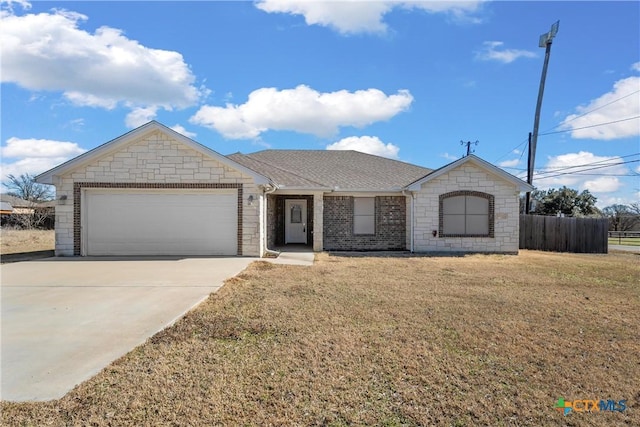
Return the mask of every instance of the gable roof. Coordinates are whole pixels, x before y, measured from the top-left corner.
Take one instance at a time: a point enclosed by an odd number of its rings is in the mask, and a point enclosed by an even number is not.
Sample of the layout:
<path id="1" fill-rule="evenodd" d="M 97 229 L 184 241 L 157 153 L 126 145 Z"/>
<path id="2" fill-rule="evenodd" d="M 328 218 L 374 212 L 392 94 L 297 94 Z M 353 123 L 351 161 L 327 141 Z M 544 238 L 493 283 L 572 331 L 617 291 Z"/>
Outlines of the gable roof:
<path id="1" fill-rule="evenodd" d="M 469 155 L 446 165 L 432 172 L 407 186 L 407 190 L 414 191 L 420 190 L 421 185 L 467 163 L 472 163 L 478 167 L 485 170 L 491 174 L 496 175 L 504 180 L 513 184 L 521 191 L 532 191 L 534 187 L 520 179 L 516 177 L 472 154 Z"/>
<path id="2" fill-rule="evenodd" d="M 147 134 L 155 131 L 159 131 L 169 135 L 176 140 L 207 157 L 212 158 L 221 163 L 252 177 L 256 184 L 269 184 L 269 179 L 253 170 L 246 167 L 187 137 L 171 129 L 156 121 L 151 121 L 119 137 L 105 143 L 66 162 L 39 175 L 35 178 L 37 182 L 45 184 L 53 184 L 53 177 L 65 174 L 77 168 L 90 163 L 103 156 L 112 153 Z"/>
<path id="3" fill-rule="evenodd" d="M 241 154 L 232 154 L 230 158 L 271 178 L 280 189 L 316 189 L 346 191 L 400 191 L 407 185 L 433 170 L 403 162 L 351 150 L 265 150 L 245 155 Z"/>

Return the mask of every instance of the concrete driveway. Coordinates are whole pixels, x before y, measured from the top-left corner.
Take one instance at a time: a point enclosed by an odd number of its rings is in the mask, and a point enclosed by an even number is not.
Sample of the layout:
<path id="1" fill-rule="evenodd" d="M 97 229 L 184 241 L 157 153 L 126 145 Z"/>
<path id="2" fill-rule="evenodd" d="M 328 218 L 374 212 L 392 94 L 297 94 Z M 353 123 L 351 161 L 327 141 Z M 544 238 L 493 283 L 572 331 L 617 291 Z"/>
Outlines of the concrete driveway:
<path id="1" fill-rule="evenodd" d="M 10 401 L 41 401 L 61 398 L 76 385 L 90 378 L 106 366 L 173 322 L 222 286 L 224 280 L 237 274 L 256 258 L 164 258 L 160 259 L 76 258 L 52 258 L 36 261 L 0 265 L 1 293 L 1 342 L 0 399 Z"/>

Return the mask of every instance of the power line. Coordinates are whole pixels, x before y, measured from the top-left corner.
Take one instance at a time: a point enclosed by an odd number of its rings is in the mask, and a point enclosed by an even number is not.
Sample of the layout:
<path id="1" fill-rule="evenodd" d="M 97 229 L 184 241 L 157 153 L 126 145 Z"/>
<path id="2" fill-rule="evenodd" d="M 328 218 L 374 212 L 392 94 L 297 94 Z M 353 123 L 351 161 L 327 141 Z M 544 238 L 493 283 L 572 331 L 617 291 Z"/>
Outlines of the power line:
<path id="1" fill-rule="evenodd" d="M 550 173 L 556 172 L 569 169 L 602 164 L 602 163 L 606 162 L 617 161 L 617 159 L 622 159 L 626 158 L 640 155 L 640 153 L 634 153 L 630 154 L 621 156 L 615 156 L 615 158 L 611 158 L 603 160 L 599 160 L 594 162 L 584 164 L 569 166 L 564 166 L 541 168 L 536 169 L 539 171 L 547 171 Z M 510 169 L 522 171 L 528 170 L 523 168 L 509 167 L 504 167 L 504 169 Z M 615 165 L 620 164 L 620 162 L 611 164 L 611 165 Z"/>
<path id="2" fill-rule="evenodd" d="M 614 100 L 588 111 L 576 116 L 569 120 L 564 121 L 556 125 L 549 129 L 543 132 L 547 132 L 552 130 L 560 126 L 587 115 L 599 110 L 605 107 L 615 103 L 640 92 L 640 89 L 635 91 Z"/>
<path id="3" fill-rule="evenodd" d="M 630 93 L 623 96 L 598 107 L 588 111 L 576 116 L 569 120 L 560 123 L 544 131 L 541 135 L 549 135 L 561 132 L 549 132 L 552 130 L 557 128 L 562 125 L 592 113 L 605 107 L 613 104 L 640 92 L 640 89 Z M 520 143 L 495 160 L 494 162 L 497 162 L 516 150 L 520 147 L 528 142 L 528 137 Z M 522 149 L 520 159 L 524 151 Z M 572 130 L 561 131 L 564 132 L 568 132 Z M 610 122 L 605 124 L 611 124 Z M 574 130 L 579 130 L 577 129 L 571 129 Z"/>
<path id="4" fill-rule="evenodd" d="M 640 155 L 640 153 L 635 153 L 630 155 L 620 156 L 616 156 L 616 158 L 612 158 L 601 160 L 595 161 L 590 163 L 568 166 L 563 166 L 543 168 L 537 169 L 548 171 L 545 173 L 553 173 L 561 171 L 583 167 L 606 164 L 606 166 L 614 166 L 619 164 L 623 164 L 625 162 L 619 162 L 618 159 L 622 159 L 635 156 Z M 616 162 L 614 163 L 607 163 L 609 162 Z"/>
<path id="5" fill-rule="evenodd" d="M 576 171 L 571 171 L 566 173 L 575 173 L 577 174 L 583 171 L 591 170 L 595 168 L 597 169 L 610 167 L 617 166 L 629 163 L 634 163 L 640 161 L 640 160 L 631 160 L 631 161 L 611 163 L 602 164 L 601 162 L 578 166 L 573 166 L 540 172 L 538 172 L 537 176 L 542 176 L 556 173 L 566 171 L 570 169 L 583 168 L 586 166 L 595 166 L 591 168 L 580 169 Z"/>
<path id="6" fill-rule="evenodd" d="M 624 174 L 606 173 L 583 173 L 580 171 L 576 171 L 572 172 L 568 172 L 567 174 L 573 174 L 581 176 L 603 176 L 626 177 L 633 177 L 640 176 L 640 174 L 631 171 L 631 173 Z M 505 169 L 515 169 L 523 172 L 527 170 L 525 169 L 507 168 Z M 549 178 L 547 177 L 543 177 L 539 179 Z"/>
<path id="7" fill-rule="evenodd" d="M 586 171 L 605 168 L 618 165 L 640 162 L 640 160 L 630 160 L 632 161 L 623 162 L 615 164 L 610 164 L 597 166 L 591 168 L 583 169 L 579 171 L 563 172 L 552 175 L 547 175 L 540 177 L 539 175 L 535 176 L 540 179 L 546 179 L 559 176 L 573 174 L 577 175 L 581 175 L 581 172 Z M 552 173 L 551 171 L 547 173 Z"/>
<path id="8" fill-rule="evenodd" d="M 626 121 L 632 120 L 640 118 L 640 115 L 623 119 L 608 122 L 597 124 L 581 127 L 569 129 L 550 132 L 545 133 L 541 133 L 540 136 L 543 136 L 555 134 L 568 132 L 572 132 L 578 130 L 586 129 L 591 128 L 613 124 Z"/>
<path id="9" fill-rule="evenodd" d="M 516 150 L 523 145 L 524 145 L 528 142 L 528 138 L 524 140 L 516 146 L 508 151 L 500 157 L 495 160 L 494 162 L 497 162 L 503 158 L 510 154 L 515 150 Z M 524 153 L 524 150 L 522 150 L 521 152 L 521 156 L 522 158 L 522 153 Z"/>

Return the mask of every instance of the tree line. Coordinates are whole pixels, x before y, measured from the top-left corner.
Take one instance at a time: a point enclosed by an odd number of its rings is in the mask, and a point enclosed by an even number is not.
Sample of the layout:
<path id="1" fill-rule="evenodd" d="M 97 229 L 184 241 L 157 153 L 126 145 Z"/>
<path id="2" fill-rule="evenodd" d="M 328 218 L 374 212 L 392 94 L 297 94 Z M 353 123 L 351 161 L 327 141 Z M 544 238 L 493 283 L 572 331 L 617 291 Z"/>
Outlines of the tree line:
<path id="1" fill-rule="evenodd" d="M 607 217 L 609 221 L 609 231 L 623 231 L 640 230 L 640 203 L 622 204 L 614 204 L 601 209 L 596 206 L 597 198 L 587 190 L 580 191 L 564 186 L 558 189 L 553 188 L 546 190 L 536 190 L 531 193 L 532 207 L 530 213 L 540 215 L 561 215 L 569 217 Z M 524 196 L 521 200 L 521 212 L 525 212 Z"/>

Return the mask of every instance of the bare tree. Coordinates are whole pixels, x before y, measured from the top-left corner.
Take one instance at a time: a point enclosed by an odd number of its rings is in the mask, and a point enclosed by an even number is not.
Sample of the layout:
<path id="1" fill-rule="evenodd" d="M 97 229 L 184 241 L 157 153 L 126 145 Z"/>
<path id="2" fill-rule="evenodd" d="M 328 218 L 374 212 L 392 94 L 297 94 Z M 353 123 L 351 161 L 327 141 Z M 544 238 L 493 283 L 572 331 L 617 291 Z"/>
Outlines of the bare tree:
<path id="1" fill-rule="evenodd" d="M 640 206 L 637 204 L 632 204 L 631 206 L 616 204 L 607 207 L 603 209 L 603 214 L 609 218 L 610 230 L 613 231 L 626 231 L 633 230 L 636 225 L 640 223 Z"/>
<path id="2" fill-rule="evenodd" d="M 7 177 L 9 181 L 2 184 L 9 190 L 8 194 L 30 202 L 37 203 L 52 200 L 54 196 L 51 186 L 37 183 L 34 176 L 27 173 L 16 177 L 10 173 Z"/>
<path id="3" fill-rule="evenodd" d="M 54 196 L 51 186 L 40 184 L 35 181 L 35 176 L 28 174 L 23 174 L 17 177 L 11 174 L 7 176 L 8 182 L 2 184 L 8 189 L 9 195 L 26 201 L 25 212 L 14 212 L 10 218 L 10 224 L 19 228 L 27 229 L 42 228 L 49 221 L 53 214 L 53 207 L 46 206 L 42 206 L 41 203 L 52 200 Z"/>

